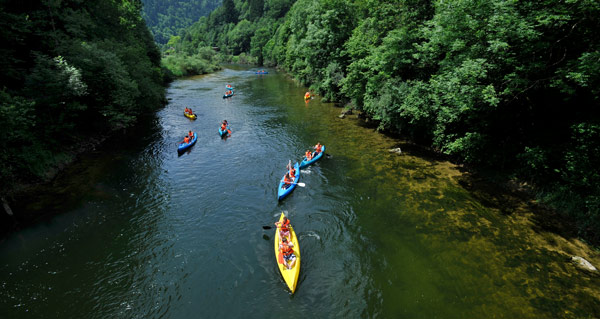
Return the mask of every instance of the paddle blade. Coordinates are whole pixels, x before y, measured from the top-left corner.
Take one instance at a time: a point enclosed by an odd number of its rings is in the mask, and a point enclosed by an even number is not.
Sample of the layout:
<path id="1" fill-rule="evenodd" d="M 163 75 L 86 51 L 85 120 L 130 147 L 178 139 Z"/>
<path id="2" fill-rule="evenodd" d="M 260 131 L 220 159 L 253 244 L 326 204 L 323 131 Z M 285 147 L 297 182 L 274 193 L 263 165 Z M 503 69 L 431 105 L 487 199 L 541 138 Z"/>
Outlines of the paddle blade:
<path id="1" fill-rule="evenodd" d="M 280 264 L 284 264 L 283 253 L 280 252 L 278 255 L 278 261 Z"/>
<path id="2" fill-rule="evenodd" d="M 306 186 L 305 183 L 303 183 L 300 182 L 296 184 L 301 187 L 305 187 Z"/>
<path id="3" fill-rule="evenodd" d="M 228 129 L 227 131 L 230 135 L 231 134 L 231 130 Z"/>
<path id="4" fill-rule="evenodd" d="M 263 229 L 268 230 L 273 228 L 270 226 L 262 226 Z"/>

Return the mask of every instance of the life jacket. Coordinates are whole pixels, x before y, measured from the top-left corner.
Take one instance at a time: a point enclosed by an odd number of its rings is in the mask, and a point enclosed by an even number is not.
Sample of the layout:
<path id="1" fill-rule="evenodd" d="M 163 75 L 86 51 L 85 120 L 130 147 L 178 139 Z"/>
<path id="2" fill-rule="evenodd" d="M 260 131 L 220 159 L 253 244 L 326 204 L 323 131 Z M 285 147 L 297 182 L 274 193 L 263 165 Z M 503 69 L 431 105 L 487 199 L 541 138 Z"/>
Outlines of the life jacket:
<path id="1" fill-rule="evenodd" d="M 293 181 L 295 178 L 295 169 L 292 168 L 289 172 L 290 173 L 290 177 Z"/>
<path id="2" fill-rule="evenodd" d="M 189 133 L 188 134 L 189 138 L 192 139 L 194 135 L 194 134 L 195 133 L 191 132 Z"/>
<path id="3" fill-rule="evenodd" d="M 318 145 L 316 148 L 316 152 L 319 153 L 320 153 L 322 149 L 322 145 Z"/>
<path id="4" fill-rule="evenodd" d="M 308 150 L 305 154 L 305 156 L 307 160 L 311 160 L 312 158 L 312 153 L 309 151 Z"/>
<path id="5" fill-rule="evenodd" d="M 288 176 L 287 174 L 284 178 L 284 183 L 289 184 L 293 181 Z"/>
<path id="6" fill-rule="evenodd" d="M 288 227 L 290 224 L 289 218 L 286 222 L 282 222 L 281 226 L 280 227 L 281 231 L 285 232 L 289 231 L 289 227 Z"/>
<path id="7" fill-rule="evenodd" d="M 185 137 L 184 138 L 183 143 L 189 143 L 189 141 L 190 141 L 188 136 L 187 136 Z"/>
<path id="8" fill-rule="evenodd" d="M 227 126 L 224 124 L 221 125 L 221 130 L 224 131 L 226 130 Z"/>
<path id="9" fill-rule="evenodd" d="M 281 252 L 286 256 L 288 256 L 292 254 L 293 253 L 293 249 L 285 243 L 282 243 L 281 246 Z"/>

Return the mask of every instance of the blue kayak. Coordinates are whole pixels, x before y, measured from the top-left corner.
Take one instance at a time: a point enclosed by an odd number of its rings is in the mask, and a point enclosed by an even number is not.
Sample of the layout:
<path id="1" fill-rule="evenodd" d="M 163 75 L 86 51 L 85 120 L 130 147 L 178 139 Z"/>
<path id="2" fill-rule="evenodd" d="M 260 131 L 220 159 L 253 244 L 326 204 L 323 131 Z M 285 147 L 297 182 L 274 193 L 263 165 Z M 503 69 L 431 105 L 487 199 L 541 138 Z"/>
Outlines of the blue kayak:
<path id="1" fill-rule="evenodd" d="M 223 96 L 224 100 L 226 98 L 232 97 L 234 95 L 233 91 L 229 94 L 224 94 Z"/>
<path id="2" fill-rule="evenodd" d="M 294 166 L 296 173 L 294 181 L 293 180 L 294 184 L 292 184 L 288 187 L 286 188 L 282 188 L 285 184 L 284 182 L 285 174 L 280 181 L 278 188 L 278 199 L 281 200 L 285 197 L 290 193 L 292 192 L 299 180 L 300 175 L 299 164 L 296 162 Z"/>
<path id="3" fill-rule="evenodd" d="M 221 127 L 219 127 L 218 131 L 220 136 L 222 137 L 226 135 L 227 135 L 228 132 L 227 129 L 229 129 L 229 127 L 228 125 L 226 130 L 222 130 L 221 131 Z"/>
<path id="4" fill-rule="evenodd" d="M 225 88 L 228 90 L 232 90 L 233 92 L 234 87 L 226 85 Z"/>
<path id="5" fill-rule="evenodd" d="M 303 168 L 307 166 L 312 164 L 322 157 L 324 152 L 325 152 L 325 147 L 326 146 L 322 145 L 322 151 L 311 159 L 310 161 L 306 161 L 306 157 L 304 158 L 300 164 L 300 168 Z"/>
<path id="6" fill-rule="evenodd" d="M 178 147 L 178 152 L 182 152 L 189 148 L 196 143 L 197 139 L 197 133 L 194 132 L 194 136 L 192 140 L 188 143 L 180 143 Z"/>
<path id="7" fill-rule="evenodd" d="M 268 72 L 266 71 L 260 72 L 256 71 L 258 72 L 255 72 L 255 74 L 268 74 Z"/>

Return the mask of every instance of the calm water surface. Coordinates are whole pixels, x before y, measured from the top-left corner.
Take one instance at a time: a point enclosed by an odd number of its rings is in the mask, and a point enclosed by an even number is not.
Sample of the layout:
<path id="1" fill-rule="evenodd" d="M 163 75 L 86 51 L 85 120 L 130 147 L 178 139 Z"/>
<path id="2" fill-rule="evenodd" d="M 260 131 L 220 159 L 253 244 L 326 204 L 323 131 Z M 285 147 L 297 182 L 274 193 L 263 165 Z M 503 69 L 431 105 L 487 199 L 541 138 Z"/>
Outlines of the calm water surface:
<path id="1" fill-rule="evenodd" d="M 528 228 L 476 199 L 456 181 L 461 173 L 451 164 L 404 154 L 400 156 L 389 152 L 398 142 L 375 132 L 353 118 L 337 119 L 340 109 L 316 99 L 303 102 L 304 88 L 272 69 L 268 75 L 257 75 L 244 67 L 232 67 L 214 74 L 175 81 L 168 90 L 169 104 L 157 114 L 153 125 L 90 155 L 73 167 L 51 193 L 40 195 L 25 209 L 60 214 L 12 235 L 0 244 L 0 318 L 217 318 L 228 317 L 275 318 L 284 310 L 289 318 L 375 317 L 386 318 L 589 318 L 600 313 L 597 276 L 580 275 L 559 253 L 527 241 Z M 274 224 L 281 211 L 287 212 L 299 237 L 303 257 L 297 293 L 290 295 L 278 271 L 273 250 L 273 231 L 261 227 Z M 327 146 L 327 156 L 300 174 L 305 187 L 298 187 L 283 201 L 278 203 L 276 187 L 288 160 L 299 161 L 303 152 L 318 141 Z M 180 157 L 176 151 L 177 143 L 189 129 L 198 132 L 198 143 Z M 232 136 L 221 140 L 216 129 L 223 119 L 229 120 Z M 199 115 L 196 121 L 187 120 L 181 112 L 188 105 Z M 236 96 L 222 99 L 226 84 L 234 84 Z"/>

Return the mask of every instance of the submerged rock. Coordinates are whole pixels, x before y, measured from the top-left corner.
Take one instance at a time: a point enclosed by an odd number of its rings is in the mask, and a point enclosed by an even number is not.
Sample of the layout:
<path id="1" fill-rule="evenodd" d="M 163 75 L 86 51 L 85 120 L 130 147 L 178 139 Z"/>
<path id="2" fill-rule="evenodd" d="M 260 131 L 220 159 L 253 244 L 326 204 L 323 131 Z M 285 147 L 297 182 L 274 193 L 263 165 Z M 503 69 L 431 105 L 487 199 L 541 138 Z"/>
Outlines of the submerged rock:
<path id="1" fill-rule="evenodd" d="M 395 153 L 400 154 L 402 153 L 401 148 L 397 147 L 399 148 L 389 149 L 390 154 L 391 153 Z"/>
<path id="2" fill-rule="evenodd" d="M 595 267 L 588 261 L 581 257 L 577 256 L 574 256 L 570 259 L 574 262 L 581 268 L 585 270 L 591 271 L 595 272 L 598 271 L 596 267 Z"/>
<path id="3" fill-rule="evenodd" d="M 342 110 L 341 114 L 344 115 L 351 115 L 353 114 L 352 109 L 345 109 L 343 110 Z"/>

